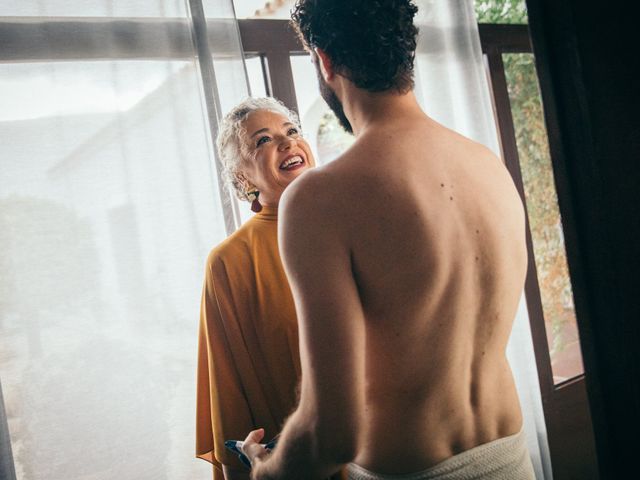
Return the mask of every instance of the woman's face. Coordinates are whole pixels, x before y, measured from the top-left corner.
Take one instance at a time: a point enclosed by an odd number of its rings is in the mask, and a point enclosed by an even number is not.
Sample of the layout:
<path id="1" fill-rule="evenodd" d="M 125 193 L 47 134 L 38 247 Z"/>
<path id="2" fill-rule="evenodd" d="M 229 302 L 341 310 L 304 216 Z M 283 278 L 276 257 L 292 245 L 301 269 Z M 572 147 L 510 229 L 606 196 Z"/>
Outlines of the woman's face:
<path id="1" fill-rule="evenodd" d="M 265 110 L 259 110 L 250 114 L 243 124 L 247 133 L 245 138 L 250 155 L 242 160 L 240 167 L 240 174 L 259 191 L 259 200 L 262 205 L 277 206 L 284 189 L 296 178 L 307 169 L 315 166 L 315 161 L 308 144 L 301 136 L 297 127 L 286 117 L 277 113 Z"/>

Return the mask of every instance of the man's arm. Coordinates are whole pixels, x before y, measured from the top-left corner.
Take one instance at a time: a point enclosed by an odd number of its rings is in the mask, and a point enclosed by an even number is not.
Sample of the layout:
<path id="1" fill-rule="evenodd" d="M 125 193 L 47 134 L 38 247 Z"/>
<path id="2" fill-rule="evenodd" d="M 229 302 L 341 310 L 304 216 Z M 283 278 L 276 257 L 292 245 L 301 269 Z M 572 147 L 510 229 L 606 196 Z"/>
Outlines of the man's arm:
<path id="1" fill-rule="evenodd" d="M 356 284 L 352 273 L 350 248 L 347 241 L 345 219 L 333 203 L 332 196 L 323 185 L 323 172 L 308 172 L 289 187 L 280 204 L 279 236 L 281 255 L 294 297 L 299 326 L 302 373 L 300 404 L 288 420 L 273 454 L 255 462 L 252 477 L 256 479 L 325 478 L 353 459 L 356 453 L 360 414 L 364 404 L 362 387 L 364 372 L 364 317 Z"/>
<path id="2" fill-rule="evenodd" d="M 228 466 L 224 465 L 222 467 L 224 475 L 225 480 L 250 480 L 250 474 L 248 470 L 240 470 L 233 467 Z"/>

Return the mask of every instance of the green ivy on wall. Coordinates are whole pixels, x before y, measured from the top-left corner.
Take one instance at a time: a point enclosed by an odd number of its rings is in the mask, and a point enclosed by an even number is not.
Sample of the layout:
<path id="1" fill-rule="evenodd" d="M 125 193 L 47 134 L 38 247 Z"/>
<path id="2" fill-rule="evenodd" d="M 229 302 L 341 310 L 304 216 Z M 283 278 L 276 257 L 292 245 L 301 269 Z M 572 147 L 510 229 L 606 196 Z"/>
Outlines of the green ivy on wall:
<path id="1" fill-rule="evenodd" d="M 528 23 L 527 13 L 524 0 L 475 0 L 475 12 L 479 23 L 495 23 L 518 24 L 524 24 Z"/>

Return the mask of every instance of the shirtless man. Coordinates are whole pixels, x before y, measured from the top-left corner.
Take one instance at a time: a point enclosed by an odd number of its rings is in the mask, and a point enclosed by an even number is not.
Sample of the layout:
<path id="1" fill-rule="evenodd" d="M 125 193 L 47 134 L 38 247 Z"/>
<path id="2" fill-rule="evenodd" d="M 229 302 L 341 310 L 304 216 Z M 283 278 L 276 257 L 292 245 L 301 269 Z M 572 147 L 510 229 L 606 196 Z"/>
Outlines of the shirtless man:
<path id="1" fill-rule="evenodd" d="M 286 190 L 281 203 L 280 250 L 293 293 L 300 327 L 302 378 L 299 406 L 287 421 L 276 448 L 271 453 L 261 448 L 262 430 L 249 433 L 243 450 L 253 463 L 252 479 L 322 479 L 345 467 L 350 479 L 392 478 L 396 475 L 415 474 L 411 479 L 534 479 L 534 474 L 525 444 L 519 401 L 505 351 L 524 284 L 527 261 L 524 208 L 505 166 L 488 149 L 438 124 L 421 110 L 412 91 L 416 29 L 412 22 L 417 9 L 409 0 L 298 0 L 292 17 L 316 65 L 323 95 L 345 127 L 355 133 L 356 143 L 333 163 L 304 174 Z"/>

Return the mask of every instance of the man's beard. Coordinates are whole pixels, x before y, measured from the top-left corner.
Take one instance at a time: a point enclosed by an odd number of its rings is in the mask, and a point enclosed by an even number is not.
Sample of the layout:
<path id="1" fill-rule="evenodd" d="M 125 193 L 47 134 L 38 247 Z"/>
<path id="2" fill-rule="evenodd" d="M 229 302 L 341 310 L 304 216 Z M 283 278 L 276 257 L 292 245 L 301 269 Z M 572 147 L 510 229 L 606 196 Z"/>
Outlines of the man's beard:
<path id="1" fill-rule="evenodd" d="M 344 130 L 353 135 L 353 130 L 351 125 L 344 112 L 343 106 L 336 94 L 325 81 L 319 69 L 316 64 L 316 71 L 318 79 L 320 91 L 322 97 L 336 116 L 340 124 Z"/>

